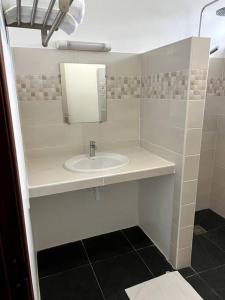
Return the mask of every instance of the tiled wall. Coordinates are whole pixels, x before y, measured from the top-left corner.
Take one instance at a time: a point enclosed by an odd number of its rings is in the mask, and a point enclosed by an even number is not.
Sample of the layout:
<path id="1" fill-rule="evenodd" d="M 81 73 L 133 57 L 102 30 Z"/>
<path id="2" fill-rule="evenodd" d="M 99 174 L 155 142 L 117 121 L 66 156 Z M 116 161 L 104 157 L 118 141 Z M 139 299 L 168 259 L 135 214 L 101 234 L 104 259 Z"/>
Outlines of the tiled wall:
<path id="1" fill-rule="evenodd" d="M 139 112 L 141 93 L 141 81 L 140 58 L 138 55 L 113 53 L 86 53 L 40 49 L 28 49 L 14 48 L 15 65 L 17 76 L 17 86 L 23 129 L 23 134 L 26 152 L 27 157 L 37 157 L 42 155 L 65 152 L 74 153 L 82 153 L 87 150 L 89 140 L 95 139 L 99 149 L 110 148 L 117 146 L 137 145 L 139 142 Z M 68 125 L 63 122 L 62 103 L 62 93 L 59 72 L 59 62 L 89 63 L 105 63 L 107 70 L 107 87 L 108 109 L 108 117 L 107 122 L 102 123 L 82 124 L 76 124 Z"/>
<path id="2" fill-rule="evenodd" d="M 61 83 L 60 76 L 48 76 L 44 75 L 27 75 L 23 76 L 17 75 L 16 79 L 17 83 L 17 87 L 18 97 L 20 101 L 27 101 L 56 100 L 62 100 L 62 88 Z M 106 80 L 107 92 L 107 98 L 111 100 L 112 99 L 127 99 L 132 98 L 141 99 L 141 76 L 108 76 Z"/>
<path id="3" fill-rule="evenodd" d="M 159 87 L 160 94 L 156 92 L 147 93 L 141 102 L 141 141 L 142 145 L 151 151 L 167 159 L 176 163 L 176 168 L 173 217 L 172 222 L 173 227 L 171 241 L 170 259 L 174 266 L 181 267 L 190 265 L 194 214 L 195 210 L 201 140 L 207 80 L 209 41 L 208 39 L 191 38 L 162 48 L 151 51 L 143 55 L 142 63 L 143 69 L 143 77 L 150 76 L 157 79 L 157 84 L 153 81 L 145 82 L 154 86 L 146 89 L 154 90 L 155 86 Z M 170 90 L 168 82 L 168 71 L 174 79 L 171 79 L 179 82 L 175 85 L 175 91 Z M 166 63 L 164 57 L 168 58 Z"/>
<path id="4" fill-rule="evenodd" d="M 205 101 L 209 43 L 208 39 L 191 38 L 141 55 L 137 55 L 109 53 L 79 53 L 67 51 L 32 49 L 13 49 L 18 77 L 18 85 L 20 96 L 20 103 L 24 140 L 28 157 L 35 157 L 48 154 L 53 156 L 53 150 L 57 153 L 69 150 L 74 153 L 84 152 L 90 139 L 95 139 L 100 149 L 107 147 L 111 149 L 114 145 L 125 145 L 138 144 L 141 139 L 142 146 L 162 157 L 176 163 L 175 185 L 173 214 L 171 218 L 171 242 L 168 257 L 175 267 L 182 267 L 190 264 L 193 226 L 196 198 L 203 116 Z M 53 75 L 57 79 L 59 72 L 58 64 L 62 62 L 107 63 L 108 109 L 108 121 L 101 124 L 78 124 L 68 125 L 63 123 L 61 100 L 55 98 L 60 91 L 47 86 L 39 95 L 40 87 L 45 85 Z M 34 81 L 35 92 L 31 86 L 30 76 L 34 76 L 39 82 L 37 86 Z M 155 207 L 162 217 L 161 208 L 154 203 Z M 25 83 L 21 82 L 25 77 Z"/>
<path id="5" fill-rule="evenodd" d="M 143 98 L 166 99 L 186 99 L 187 97 L 187 92 L 188 86 L 187 88 L 188 83 L 187 78 L 187 70 L 183 70 L 181 71 L 170 72 L 162 73 L 158 73 L 152 74 L 148 76 L 143 76 L 142 81 L 142 96 Z"/>
<path id="6" fill-rule="evenodd" d="M 206 102 L 204 119 L 202 145 L 201 146 L 201 152 L 197 201 L 197 210 L 210 208 L 225 217 L 225 191 L 224 187 L 225 177 L 225 164 L 224 160 L 225 154 L 225 82 L 224 72 L 225 68 L 225 59 L 219 58 L 211 58 L 209 66 L 209 71 Z"/>

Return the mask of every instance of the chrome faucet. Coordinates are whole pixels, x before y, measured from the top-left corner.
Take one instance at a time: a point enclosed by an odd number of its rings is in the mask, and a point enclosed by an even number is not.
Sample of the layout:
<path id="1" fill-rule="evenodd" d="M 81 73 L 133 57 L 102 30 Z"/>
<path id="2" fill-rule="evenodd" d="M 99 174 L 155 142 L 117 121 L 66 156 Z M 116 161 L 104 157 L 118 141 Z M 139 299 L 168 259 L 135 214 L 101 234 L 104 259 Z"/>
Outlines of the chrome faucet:
<path id="1" fill-rule="evenodd" d="M 97 149 L 96 145 L 96 142 L 94 141 L 90 141 L 89 156 L 91 157 L 95 157 L 96 147 Z"/>

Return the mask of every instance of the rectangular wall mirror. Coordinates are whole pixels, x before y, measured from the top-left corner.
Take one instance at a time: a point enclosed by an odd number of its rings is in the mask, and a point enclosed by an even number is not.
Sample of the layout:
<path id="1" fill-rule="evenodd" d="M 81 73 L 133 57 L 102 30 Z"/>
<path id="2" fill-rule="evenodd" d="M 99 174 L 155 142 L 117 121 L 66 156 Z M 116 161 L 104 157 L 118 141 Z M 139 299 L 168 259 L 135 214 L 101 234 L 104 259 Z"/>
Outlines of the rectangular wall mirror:
<path id="1" fill-rule="evenodd" d="M 61 63 L 60 66 L 62 88 L 63 104 L 63 109 L 65 121 L 70 124 L 74 123 L 91 122 L 101 122 L 106 121 L 107 117 L 106 83 L 106 68 L 104 64 L 88 64 L 66 63 Z"/>

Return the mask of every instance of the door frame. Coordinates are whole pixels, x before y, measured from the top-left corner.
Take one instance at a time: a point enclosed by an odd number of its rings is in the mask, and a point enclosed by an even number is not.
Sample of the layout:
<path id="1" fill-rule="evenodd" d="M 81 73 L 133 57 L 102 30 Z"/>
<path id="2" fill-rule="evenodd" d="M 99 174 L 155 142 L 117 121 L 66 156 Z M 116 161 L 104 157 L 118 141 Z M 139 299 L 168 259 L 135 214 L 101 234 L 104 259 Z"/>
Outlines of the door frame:
<path id="1" fill-rule="evenodd" d="M 18 169 L 16 152 L 13 129 L 7 79 L 2 45 L 1 32 L 0 34 L 0 175 L 1 185 L 0 208 L 0 294 L 0 298 L 5 300 L 12 299 L 34 300 L 31 272 L 25 226 L 23 204 Z"/>

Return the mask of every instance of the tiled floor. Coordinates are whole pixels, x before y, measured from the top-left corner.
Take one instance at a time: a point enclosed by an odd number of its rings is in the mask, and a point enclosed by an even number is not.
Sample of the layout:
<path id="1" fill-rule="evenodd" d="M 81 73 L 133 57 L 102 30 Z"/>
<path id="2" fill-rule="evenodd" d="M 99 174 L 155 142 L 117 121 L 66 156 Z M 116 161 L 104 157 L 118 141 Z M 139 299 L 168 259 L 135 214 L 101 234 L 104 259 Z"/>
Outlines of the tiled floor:
<path id="1" fill-rule="evenodd" d="M 207 210 L 203 210 L 196 213 L 195 224 L 199 225 L 204 228 L 208 232 L 198 235 L 194 236 L 193 242 L 192 259 L 192 268 L 197 274 L 187 278 L 189 282 L 199 293 L 204 299 L 208 300 L 221 299 L 225 299 L 225 219 L 208 209 Z"/>
<path id="2" fill-rule="evenodd" d="M 129 299 L 125 293 L 125 289 L 165 273 L 172 270 L 171 266 L 139 227 L 133 227 L 127 229 L 95 237 L 81 241 L 45 250 L 38 253 L 38 261 L 40 280 L 40 284 L 42 300 L 100 300 L 104 299 L 109 300 L 122 300 Z"/>
<path id="3" fill-rule="evenodd" d="M 172 267 L 140 228 L 134 227 L 61 246 L 42 251 L 38 253 L 38 260 L 41 294 L 43 300 L 125 300 L 129 299 L 125 293 L 125 289 L 132 286 L 163 274 L 167 271 L 171 271 Z M 179 270 L 182 275 L 196 290 L 201 295 L 204 300 L 225 299 L 225 220 L 209 210 L 205 210 L 197 213 L 195 222 L 208 231 L 206 233 L 194 236 L 193 249 L 192 267 Z"/>

